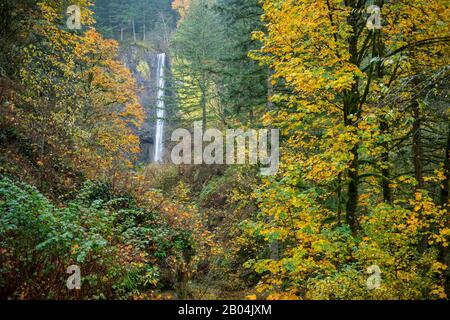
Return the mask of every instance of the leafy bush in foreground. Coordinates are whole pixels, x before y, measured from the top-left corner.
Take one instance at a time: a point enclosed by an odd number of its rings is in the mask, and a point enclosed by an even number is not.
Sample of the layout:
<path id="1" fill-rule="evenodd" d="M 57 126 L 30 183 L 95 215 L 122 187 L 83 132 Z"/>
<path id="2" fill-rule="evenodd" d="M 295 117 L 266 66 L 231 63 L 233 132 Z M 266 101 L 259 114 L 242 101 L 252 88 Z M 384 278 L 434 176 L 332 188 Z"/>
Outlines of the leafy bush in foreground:
<path id="1" fill-rule="evenodd" d="M 0 249 L 1 257 L 0 280 L 0 297 L 18 299 L 43 298 L 127 298 L 150 290 L 158 286 L 159 276 L 159 264 L 176 251 L 189 246 L 189 240 L 182 234 L 158 220 L 156 215 L 136 206 L 131 198 L 114 198 L 101 190 L 108 191 L 104 187 L 87 183 L 74 200 L 61 208 L 55 206 L 35 188 L 25 183 L 16 183 L 7 178 L 0 178 Z M 67 267 L 74 264 L 80 266 L 82 277 L 81 291 L 71 292 L 66 287 L 66 280 L 69 275 L 65 273 Z"/>

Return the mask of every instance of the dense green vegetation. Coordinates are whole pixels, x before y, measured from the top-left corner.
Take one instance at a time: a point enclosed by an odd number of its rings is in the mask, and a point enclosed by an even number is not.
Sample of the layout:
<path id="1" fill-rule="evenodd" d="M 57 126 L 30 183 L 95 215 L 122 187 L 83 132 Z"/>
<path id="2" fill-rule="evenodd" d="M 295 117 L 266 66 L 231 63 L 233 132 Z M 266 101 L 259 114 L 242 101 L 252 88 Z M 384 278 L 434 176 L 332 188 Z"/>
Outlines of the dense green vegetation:
<path id="1" fill-rule="evenodd" d="M 4 178 L 0 181 L 0 192 L 2 216 L 0 232 L 2 252 L 2 272 L 0 280 L 3 296 L 14 298 L 70 298 L 70 294 L 65 287 L 60 285 L 66 277 L 62 271 L 67 264 L 82 265 L 85 273 L 83 288 L 78 297 L 103 298 L 112 298 L 116 297 L 131 298 L 144 292 L 161 280 L 161 268 L 169 268 L 163 263 L 169 254 L 175 256 L 192 247 L 192 240 L 188 234 L 182 230 L 176 230 L 166 223 L 157 212 L 151 212 L 139 207 L 130 195 L 110 195 L 108 185 L 97 185 L 87 182 L 72 201 L 68 202 L 64 208 L 57 208 L 35 188 L 25 184 L 14 184 L 11 180 Z M 148 298 L 152 297 L 149 292 Z"/>

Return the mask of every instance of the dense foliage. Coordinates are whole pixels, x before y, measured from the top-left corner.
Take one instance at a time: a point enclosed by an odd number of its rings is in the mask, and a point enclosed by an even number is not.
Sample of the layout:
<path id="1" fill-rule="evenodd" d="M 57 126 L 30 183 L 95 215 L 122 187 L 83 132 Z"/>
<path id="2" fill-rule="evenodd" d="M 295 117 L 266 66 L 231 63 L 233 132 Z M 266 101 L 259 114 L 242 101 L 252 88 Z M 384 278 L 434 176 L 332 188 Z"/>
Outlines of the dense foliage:
<path id="1" fill-rule="evenodd" d="M 328 299 L 402 299 L 444 298 L 448 292 L 449 174 L 448 41 L 448 6 L 442 1 L 396 1 L 261 1 L 261 7 L 254 1 L 219 1 L 215 6 L 207 1 L 190 1 L 190 13 L 200 9 L 219 13 L 223 34 L 228 35 L 225 43 L 217 37 L 223 45 L 204 59 L 211 65 L 213 61 L 217 67 L 208 69 L 209 90 L 219 95 L 210 97 L 209 113 L 222 121 L 225 127 L 240 127 L 248 121 L 254 126 L 277 127 L 282 131 L 282 166 L 276 177 L 252 181 L 253 186 L 240 191 L 248 198 L 249 191 L 259 208 L 241 224 L 240 245 L 250 243 L 259 249 L 250 255 L 244 265 L 261 275 L 255 294 L 249 297 Z M 174 56 L 189 62 L 193 71 L 198 63 L 202 68 L 207 64 L 186 52 L 204 52 L 201 41 L 197 41 L 187 50 L 174 50 Z M 377 265 L 382 273 L 382 287 L 377 290 L 368 290 L 365 284 L 368 276 L 366 268 Z M 368 5 L 378 5 L 382 14 L 382 29 L 368 29 Z M 191 25 L 202 28 L 187 12 L 175 38 L 174 49 L 181 40 L 190 39 L 184 30 Z M 244 52 L 261 63 L 261 70 L 254 65 Z M 211 183 L 204 192 L 210 194 Z"/>
<path id="2" fill-rule="evenodd" d="M 68 265 L 77 264 L 83 271 L 83 283 L 82 290 L 76 294 L 80 298 L 113 298 L 117 297 L 132 298 L 146 293 L 148 298 L 155 297 L 152 290 L 163 280 L 160 267 L 170 268 L 164 264 L 166 256 L 175 256 L 192 245 L 190 236 L 181 230 L 177 231 L 172 228 L 155 212 L 149 212 L 137 205 L 131 196 L 113 197 L 108 193 L 107 185 L 95 185 L 88 181 L 75 197 L 63 208 L 56 207 L 35 188 L 25 184 L 17 184 L 3 177 L 0 181 L 0 207 L 3 212 L 0 227 L 0 247 L 2 251 L 2 266 L 0 274 L 1 295 L 13 298 L 27 299 L 34 298 L 71 298 L 64 284 L 67 277 L 65 270 Z"/>
<path id="3" fill-rule="evenodd" d="M 268 32 L 255 32 L 254 36 L 263 42 L 263 48 L 252 52 L 252 56 L 274 69 L 273 82 L 282 81 L 292 92 L 273 94 L 270 99 L 280 107 L 266 115 L 265 123 L 281 127 L 284 138 L 282 169 L 277 178 L 267 182 L 259 194 L 262 214 L 272 216 L 271 223 L 261 225 L 256 231 L 280 242 L 280 259 L 260 260 L 253 265 L 256 269 L 267 274 L 261 288 L 282 297 L 359 298 L 445 298 L 444 284 L 449 282 L 445 270 L 448 262 L 447 239 L 449 232 L 448 208 L 449 107 L 439 99 L 448 84 L 448 9 L 443 1 L 401 1 L 393 2 L 375 1 L 384 15 L 382 28 L 370 30 L 366 25 L 366 1 L 265 1 L 263 5 Z M 383 290 L 357 292 L 364 278 L 360 271 L 373 264 L 383 269 Z"/>

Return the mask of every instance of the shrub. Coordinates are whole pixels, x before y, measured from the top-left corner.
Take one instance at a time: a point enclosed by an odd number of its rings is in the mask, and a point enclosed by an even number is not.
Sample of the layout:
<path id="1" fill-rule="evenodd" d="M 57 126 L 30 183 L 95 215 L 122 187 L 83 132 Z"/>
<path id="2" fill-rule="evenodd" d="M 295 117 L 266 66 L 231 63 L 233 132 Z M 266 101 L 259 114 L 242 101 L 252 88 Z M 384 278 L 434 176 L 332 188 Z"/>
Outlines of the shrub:
<path id="1" fill-rule="evenodd" d="M 61 208 L 55 206 L 35 188 L 24 183 L 17 183 L 7 178 L 0 177 L 0 250 L 2 262 L 0 272 L 0 294 L 2 298 L 22 299 L 49 298 L 125 298 L 156 287 L 159 280 L 159 264 L 164 263 L 166 258 L 189 247 L 190 241 L 185 233 L 173 229 L 159 219 L 157 214 L 148 212 L 138 206 L 130 196 L 114 197 L 105 185 L 87 182 L 74 199 Z M 70 292 L 66 287 L 66 267 L 74 264 L 80 267 L 82 275 L 82 288 L 76 292 Z"/>

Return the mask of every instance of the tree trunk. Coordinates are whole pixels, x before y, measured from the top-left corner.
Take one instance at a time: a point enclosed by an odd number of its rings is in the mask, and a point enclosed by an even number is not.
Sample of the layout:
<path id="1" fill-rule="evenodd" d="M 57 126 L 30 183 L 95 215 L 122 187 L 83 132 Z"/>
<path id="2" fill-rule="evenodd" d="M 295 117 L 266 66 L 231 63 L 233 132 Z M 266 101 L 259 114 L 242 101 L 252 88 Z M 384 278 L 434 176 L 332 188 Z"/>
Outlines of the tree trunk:
<path id="1" fill-rule="evenodd" d="M 134 19 L 132 19 L 132 23 L 133 35 L 133 39 L 135 43 L 137 40 L 136 36 L 135 23 Z"/>
<path id="2" fill-rule="evenodd" d="M 421 125 L 420 110 L 420 106 L 418 102 L 414 100 L 412 107 L 414 120 L 413 127 L 413 143 L 412 147 L 413 155 L 413 162 L 416 182 L 418 183 L 416 189 L 423 189 L 424 185 L 423 170 L 422 157 L 423 159 L 423 152 L 421 134 Z"/>
<path id="3" fill-rule="evenodd" d="M 348 185 L 345 222 L 350 226 L 350 228 L 353 234 L 356 234 L 358 222 L 357 219 L 357 210 L 359 198 L 359 147 L 359 143 L 356 143 L 353 147 L 350 152 L 353 156 L 348 168 L 348 177 L 349 181 Z M 355 126 L 355 124 L 359 122 L 360 117 L 359 112 L 359 104 L 360 96 L 358 90 L 358 82 L 356 81 L 351 90 L 344 99 L 344 122 L 346 126 Z M 352 118 L 355 114 L 357 117 L 356 121 Z"/>
<path id="4" fill-rule="evenodd" d="M 356 144 L 351 151 L 352 156 L 353 154 L 353 159 L 350 165 L 348 174 L 349 178 L 348 193 L 348 199 L 346 209 L 346 222 L 350 227 L 353 233 L 356 233 L 357 225 L 357 219 L 356 212 L 358 203 L 359 191 L 359 162 L 358 147 Z"/>
<path id="5" fill-rule="evenodd" d="M 342 173 L 339 173 L 338 178 L 337 198 L 337 211 L 338 225 L 341 226 L 342 224 L 342 206 L 341 202 L 342 192 Z"/>
<path id="6" fill-rule="evenodd" d="M 444 170 L 445 178 L 443 182 L 442 180 L 443 187 L 441 188 L 440 201 L 443 208 L 446 208 L 447 213 L 446 222 L 447 227 L 450 227 L 450 217 L 449 194 L 450 172 L 450 121 L 448 127 L 447 139 L 446 146 L 444 164 Z M 450 248 L 441 245 L 439 252 L 439 261 L 448 266 L 450 266 Z M 450 297 L 450 268 L 447 268 L 444 273 L 445 281 L 445 286 L 444 284 L 445 291 L 448 297 Z"/>
<path id="7" fill-rule="evenodd" d="M 443 187 L 441 189 L 440 200 L 441 204 L 443 207 L 447 207 L 447 211 L 450 215 L 449 199 L 450 169 L 450 123 L 449 121 L 448 127 L 447 140 L 445 153 L 444 164 L 444 171 L 445 179 L 442 183 Z"/>
<path id="8" fill-rule="evenodd" d="M 383 166 L 381 170 L 382 176 L 382 186 L 383 196 L 384 202 L 388 203 L 392 203 L 392 194 L 390 186 L 389 188 L 390 171 L 388 167 L 389 163 L 389 142 L 384 142 L 382 143 L 384 151 L 383 150 L 382 155 L 381 154 Z M 383 119 L 380 123 L 380 129 L 382 135 L 387 134 L 389 129 L 388 123 Z"/>
<path id="9" fill-rule="evenodd" d="M 267 87 L 267 106 L 268 110 L 273 110 L 273 104 L 271 100 L 272 95 L 273 97 L 274 92 L 274 88 L 272 82 L 272 77 L 274 72 L 273 70 L 269 68 L 268 70 Z"/>
<path id="10" fill-rule="evenodd" d="M 359 143 L 356 143 L 351 150 L 353 157 L 349 165 L 348 172 L 349 185 L 348 183 L 348 199 L 346 205 L 346 212 L 345 221 L 350 227 L 353 234 L 356 234 L 358 222 L 357 219 L 357 211 L 359 196 Z M 364 99 L 359 91 L 359 81 L 356 77 L 351 89 L 346 92 L 343 103 L 344 107 L 344 124 L 349 127 L 356 126 L 360 119 L 360 108 Z M 354 10 L 349 19 L 349 23 L 352 27 L 354 33 L 349 39 L 349 52 L 351 55 L 350 62 L 356 65 L 359 65 L 358 56 L 358 34 L 361 27 L 359 23 L 360 15 L 357 10 Z M 363 3 L 352 0 L 347 5 L 358 10 Z M 356 121 L 352 118 L 356 116 Z"/>
<path id="11" fill-rule="evenodd" d="M 200 84 L 201 94 L 201 100 L 202 118 L 202 129 L 203 133 L 205 132 L 206 128 L 206 90 L 203 84 L 201 86 Z"/>
<path id="12" fill-rule="evenodd" d="M 272 111 L 274 106 L 271 100 L 271 98 L 274 93 L 274 88 L 272 83 L 272 79 L 274 72 L 271 68 L 268 69 L 267 84 L 267 109 Z M 269 245 L 270 253 L 270 259 L 276 261 L 280 260 L 279 255 L 279 244 L 277 240 L 273 240 Z M 273 220 L 272 217 L 271 220 Z"/>
<path id="13" fill-rule="evenodd" d="M 415 188 L 416 192 L 424 189 L 423 164 L 423 150 L 421 132 L 421 127 L 420 106 L 418 101 L 414 101 L 412 105 L 412 111 L 414 120 L 413 127 L 412 145 L 413 161 L 415 176 L 417 183 Z M 419 247 L 419 251 L 424 252 L 428 247 L 428 236 L 424 235 L 421 240 Z M 429 219 L 427 217 L 422 215 L 422 210 L 421 208 L 418 213 L 421 214 L 421 219 L 425 220 Z"/>

